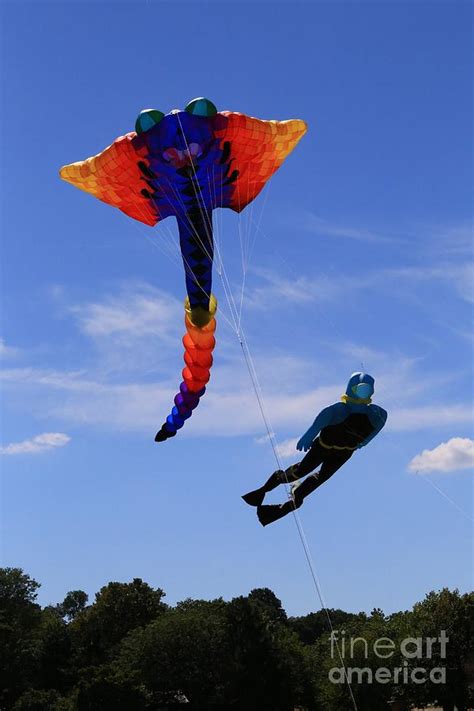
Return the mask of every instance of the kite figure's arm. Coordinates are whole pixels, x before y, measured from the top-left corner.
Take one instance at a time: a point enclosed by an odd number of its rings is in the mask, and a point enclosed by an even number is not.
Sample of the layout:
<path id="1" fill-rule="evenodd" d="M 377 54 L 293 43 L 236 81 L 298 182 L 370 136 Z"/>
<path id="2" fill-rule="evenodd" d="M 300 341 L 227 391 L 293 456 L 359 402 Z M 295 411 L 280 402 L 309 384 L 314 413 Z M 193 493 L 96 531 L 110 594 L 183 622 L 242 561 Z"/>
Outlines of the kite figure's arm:
<path id="1" fill-rule="evenodd" d="M 333 422 L 335 408 L 337 408 L 339 404 L 338 404 L 325 407 L 318 415 L 311 426 L 299 440 L 296 446 L 297 450 L 306 452 L 310 449 L 315 439 L 321 430 Z"/>

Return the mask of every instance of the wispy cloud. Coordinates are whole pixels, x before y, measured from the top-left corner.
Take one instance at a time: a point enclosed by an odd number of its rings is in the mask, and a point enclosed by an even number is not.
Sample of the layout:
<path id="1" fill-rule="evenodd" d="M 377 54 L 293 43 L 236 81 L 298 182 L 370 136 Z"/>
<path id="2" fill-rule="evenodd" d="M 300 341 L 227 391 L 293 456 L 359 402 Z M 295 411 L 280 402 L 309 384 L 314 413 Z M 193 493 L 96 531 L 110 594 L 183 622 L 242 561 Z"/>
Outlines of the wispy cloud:
<path id="1" fill-rule="evenodd" d="M 257 283 L 247 287 L 245 298 L 246 307 L 254 309 L 262 309 L 275 308 L 275 303 L 279 303 L 280 307 L 286 306 L 308 304 L 315 301 L 325 302 L 333 300 L 340 289 L 339 285 L 333 279 L 320 274 L 309 277 L 302 275 L 288 277 L 272 269 L 252 268 L 251 272 Z"/>
<path id="2" fill-rule="evenodd" d="M 276 451 L 278 455 L 281 459 L 285 459 L 294 458 L 297 454 L 296 445 L 298 440 L 296 437 L 291 439 L 287 439 L 277 443 L 276 446 Z M 254 440 L 256 444 L 267 446 L 269 443 L 270 439 L 268 435 L 258 437 Z"/>
<path id="3" fill-rule="evenodd" d="M 11 368 L 0 371 L 0 379 L 7 384 L 31 386 L 43 386 L 52 390 L 78 391 L 87 393 L 106 389 L 106 385 L 90 380 L 87 376 L 85 371 L 70 371 L 52 370 L 29 367 L 23 368 Z"/>
<path id="4" fill-rule="evenodd" d="M 420 289 L 423 285 L 432 288 L 436 285 L 450 289 L 453 295 L 469 303 L 474 303 L 474 263 L 465 261 L 458 263 L 445 261 L 441 264 L 379 269 L 367 272 L 362 279 L 351 274 L 339 274 L 338 279 L 322 274 L 307 276 L 303 274 L 289 276 L 273 269 L 253 268 L 251 272 L 254 279 L 248 284 L 245 296 L 246 308 L 265 310 L 274 309 L 277 302 L 280 307 L 317 303 L 340 302 L 350 295 L 378 290 L 388 291 L 391 296 L 405 298 L 411 295 L 419 299 Z M 342 279 L 344 284 L 344 290 L 339 286 Z"/>
<path id="5" fill-rule="evenodd" d="M 421 267 L 408 267 L 383 271 L 384 276 L 407 282 L 415 283 L 419 286 L 420 282 L 433 282 L 444 283 L 452 287 L 455 292 L 463 299 L 470 303 L 474 303 L 474 263 L 470 262 L 459 264 L 449 264 Z"/>
<path id="6" fill-rule="evenodd" d="M 472 221 L 459 224 L 449 225 L 442 227 L 436 226 L 429 231 L 434 236 L 430 241 L 431 252 L 434 248 L 445 254 L 456 255 L 468 255 L 472 258 L 474 247 L 474 234 Z"/>
<path id="7" fill-rule="evenodd" d="M 289 459 L 293 458 L 297 456 L 296 443 L 299 441 L 296 437 L 292 439 L 286 439 L 281 442 L 278 442 L 276 446 L 276 452 L 281 459 Z M 255 443 L 267 446 L 270 440 L 270 436 L 266 435 L 263 437 L 255 437 Z"/>
<path id="8" fill-rule="evenodd" d="M 146 337 L 152 337 L 166 340 L 173 336 L 183 315 L 183 305 L 169 294 L 144 283 L 129 284 L 118 294 L 106 297 L 104 300 L 91 302 L 71 307 L 70 311 L 77 319 L 81 330 L 89 336 L 96 339 L 109 338 L 117 338 L 128 341 Z"/>
<path id="9" fill-rule="evenodd" d="M 474 264 L 470 262 L 455 263 L 455 262 L 448 263 L 445 261 L 441 264 L 421 266 L 407 266 L 396 268 L 379 269 L 366 274 L 363 280 L 344 277 L 345 290 L 360 291 L 374 289 L 388 289 L 392 294 L 395 285 L 399 291 L 401 286 L 416 288 L 418 293 L 422 284 L 431 285 L 435 283 L 450 287 L 455 294 L 462 299 L 472 303 L 474 299 Z M 402 294 L 407 292 L 402 290 Z"/>
<path id="10" fill-rule="evenodd" d="M 474 467 L 474 440 L 467 438 L 454 437 L 431 450 L 425 450 L 413 458 L 407 467 L 410 471 L 423 473 L 437 471 L 450 472 Z"/>
<path id="11" fill-rule="evenodd" d="M 27 401 L 29 411 L 39 419 L 52 417 L 63 422 L 102 427 L 111 431 L 131 431 L 148 433 L 159 427 L 168 413 L 179 382 L 182 363 L 182 305 L 170 295 L 143 284 L 129 284 L 110 296 L 71 307 L 78 328 L 93 348 L 77 352 L 79 369 L 29 367 L 5 368 L 0 373 L 12 406 L 21 409 Z M 340 340 L 326 344 L 328 361 L 321 359 L 316 368 L 313 359 L 284 355 L 268 348 L 253 355 L 272 425 L 282 437 L 298 434 L 312 421 L 320 409 L 338 400 L 346 383 L 334 380 L 335 365 L 343 371 L 357 363 L 378 375 L 376 389 L 377 401 L 389 411 L 388 429 L 399 431 L 468 424 L 472 413 L 468 404 L 460 402 L 447 406 L 433 402 L 433 384 L 451 382 L 457 375 L 452 372 L 425 372 L 424 361 L 399 352 L 391 353 Z M 219 436 L 261 435 L 264 429 L 260 413 L 249 377 L 237 346 L 226 345 L 221 333 L 219 340 L 219 362 L 212 370 L 211 384 L 197 414 L 185 427 L 190 436 L 212 432 Z M 296 294 L 292 290 L 296 284 L 277 282 L 273 285 L 297 300 L 311 298 L 311 289 L 298 288 Z M 313 387 L 312 373 L 324 373 L 325 386 Z M 282 451 L 294 454 L 293 441 L 283 440 Z M 272 282 L 273 274 L 264 272 L 262 277 Z"/>
<path id="12" fill-rule="evenodd" d="M 159 425 L 168 412 L 179 381 L 177 368 L 172 377 L 164 380 L 141 383 L 131 381 L 119 383 L 95 380 L 77 372 L 47 371 L 32 368 L 3 371 L 0 375 L 4 382 L 15 389 L 23 402 L 26 391 L 31 397 L 31 402 L 38 404 L 30 407 L 38 417 L 53 416 L 75 424 L 100 425 L 111 430 L 127 430 L 148 432 Z M 227 436 L 260 433 L 263 428 L 260 411 L 244 365 L 240 359 L 233 359 L 214 371 L 212 382 L 195 418 L 187 426 L 188 432 L 201 435 L 211 431 L 215 435 Z M 308 413 L 312 413 L 337 397 L 339 387 L 327 386 L 308 391 L 299 392 L 289 385 L 286 391 L 263 386 L 266 392 L 266 405 L 275 427 L 303 426 L 308 418 Z M 265 381 L 270 382 L 281 374 L 282 358 L 266 356 L 265 361 Z M 288 368 L 298 369 L 298 365 L 283 359 Z M 41 394 L 45 392 L 49 393 L 47 400 Z M 257 360 L 257 368 L 262 370 L 261 365 Z M 295 381 L 299 380 L 295 372 Z"/>
<path id="13" fill-rule="evenodd" d="M 19 351 L 19 349 L 6 344 L 3 338 L 0 338 L 0 359 L 6 358 L 13 357 L 17 355 Z"/>
<path id="14" fill-rule="evenodd" d="M 144 282 L 127 282 L 116 292 L 97 299 L 70 306 L 66 309 L 68 315 L 72 315 L 80 332 L 86 337 L 96 353 L 95 362 L 99 361 L 103 372 L 125 373 L 139 369 L 143 372 L 162 371 L 169 355 L 179 348 L 180 339 L 184 332 L 184 312 L 183 303 L 171 295 Z"/>
<path id="15" fill-rule="evenodd" d="M 418 249 L 421 255 L 428 247 L 430 256 L 434 254 L 455 257 L 468 255 L 472 258 L 474 246 L 474 235 L 472 221 L 442 225 L 415 224 L 393 230 L 385 228 L 381 230 L 368 228 L 358 225 L 334 222 L 307 211 L 300 214 L 299 218 L 301 228 L 319 235 L 323 236 L 367 242 L 411 244 L 412 251 Z"/>
<path id="16" fill-rule="evenodd" d="M 294 438 L 292 439 L 287 439 L 283 441 L 278 444 L 277 449 L 279 456 L 283 459 L 294 458 L 297 454 L 296 446 L 298 439 Z"/>
<path id="17" fill-rule="evenodd" d="M 409 431 L 434 428 L 435 429 L 441 428 L 446 426 L 463 425 L 470 425 L 472 422 L 472 406 L 468 404 L 463 404 L 448 406 L 433 404 L 433 405 L 418 407 L 397 408 L 390 412 L 390 428 L 399 431 Z"/>
<path id="18" fill-rule="evenodd" d="M 0 447 L 0 454 L 5 455 L 39 454 L 65 446 L 70 442 L 71 437 L 66 434 L 62 433 L 49 432 L 40 434 L 30 439 L 15 443 L 11 443 Z"/>
<path id="19" fill-rule="evenodd" d="M 18 391 L 22 400 L 26 399 L 22 387 L 28 394 L 29 402 L 38 403 L 36 413 L 38 417 L 51 416 L 79 424 L 103 427 L 110 430 L 150 432 L 159 425 L 168 412 L 178 383 L 177 373 L 165 380 L 138 383 L 133 381 L 119 383 L 95 380 L 80 372 L 45 371 L 28 368 L 4 371 L 0 376 Z M 186 427 L 188 435 L 200 435 L 212 432 L 214 436 L 259 435 L 263 429 L 261 415 L 245 367 L 239 358 L 223 363 L 214 370 L 211 384 L 197 414 Z M 285 389 L 280 388 L 283 359 L 266 354 L 263 365 L 257 358 L 256 365 L 258 371 L 264 373 L 263 385 L 266 409 L 270 413 L 272 426 L 282 432 L 294 432 L 307 427 L 320 409 L 338 400 L 343 389 L 341 382 L 310 389 L 304 386 L 308 365 L 299 360 L 284 359 L 286 373 L 289 368 L 293 374 L 290 379 L 285 378 Z M 415 399 L 418 394 L 431 388 L 432 378 L 423 379 L 407 362 L 395 381 L 388 387 L 380 387 L 379 400 L 389 411 L 388 429 L 396 431 L 410 431 L 471 423 L 472 409 L 467 403 L 447 406 L 437 404 L 418 406 Z M 402 382 L 405 400 L 400 402 L 397 382 Z M 48 391 L 48 399 L 41 395 Z M 387 382 L 392 377 L 387 373 Z"/>
<path id="20" fill-rule="evenodd" d="M 302 227 L 308 231 L 313 232 L 319 235 L 339 238 L 343 238 L 366 242 L 392 242 L 397 240 L 379 232 L 370 230 L 363 228 L 333 223 L 323 219 L 311 212 L 307 212 L 302 215 Z"/>
<path id="21" fill-rule="evenodd" d="M 330 345 L 332 350 L 351 362 L 360 364 L 358 369 L 377 375 L 375 388 L 377 401 L 379 400 L 392 411 L 401 410 L 406 406 L 410 411 L 419 410 L 418 406 L 413 408 L 412 402 L 418 403 L 420 397 L 430 395 L 432 391 L 432 383 L 434 379 L 439 386 L 451 383 L 456 377 L 456 373 L 443 371 L 434 373 L 427 377 L 425 369 L 425 360 L 420 357 L 413 357 L 400 352 L 387 352 L 347 341 L 342 341 Z"/>
<path id="22" fill-rule="evenodd" d="M 86 372 L 23 368 L 0 371 L 0 377 L 22 400 L 27 392 L 30 397 L 30 411 L 39 418 L 50 417 L 88 426 L 98 425 L 110 430 L 147 431 L 156 424 L 160 414 L 165 414 L 165 408 L 170 405 L 173 392 L 171 383 L 167 382 L 159 385 L 152 383 L 124 382 L 118 383 L 91 378 Z M 43 400 L 44 393 L 48 393 L 47 401 Z"/>

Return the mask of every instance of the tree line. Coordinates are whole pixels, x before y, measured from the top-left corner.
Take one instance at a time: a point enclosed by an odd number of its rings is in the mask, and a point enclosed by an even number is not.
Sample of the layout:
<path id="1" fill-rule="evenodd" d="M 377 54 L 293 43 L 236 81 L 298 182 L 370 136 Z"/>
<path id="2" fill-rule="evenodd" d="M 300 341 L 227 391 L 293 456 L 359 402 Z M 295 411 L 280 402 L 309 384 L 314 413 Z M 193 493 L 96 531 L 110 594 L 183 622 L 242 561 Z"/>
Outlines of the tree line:
<path id="1" fill-rule="evenodd" d="M 446 589 L 428 594 L 410 610 L 387 615 L 380 609 L 355 614 L 336 609 L 328 610 L 333 629 L 332 635 L 325 610 L 290 618 L 273 592 L 263 587 L 228 601 L 187 599 L 173 606 L 166 604 L 164 591 L 136 578 L 131 583 L 110 582 L 99 591 L 91 604 L 82 590 L 70 591 L 60 604 L 42 607 L 36 602 L 39 583 L 19 568 L 0 568 L 0 711 L 162 711 L 178 707 L 193 711 L 292 711 L 297 708 L 307 711 L 351 711 L 353 707 L 346 679 L 350 672 L 352 691 L 359 711 L 405 710 L 436 703 L 446 711 L 467 711 L 474 702 L 473 610 L 474 593 L 462 594 Z M 439 642 L 442 630 L 449 642 Z"/>

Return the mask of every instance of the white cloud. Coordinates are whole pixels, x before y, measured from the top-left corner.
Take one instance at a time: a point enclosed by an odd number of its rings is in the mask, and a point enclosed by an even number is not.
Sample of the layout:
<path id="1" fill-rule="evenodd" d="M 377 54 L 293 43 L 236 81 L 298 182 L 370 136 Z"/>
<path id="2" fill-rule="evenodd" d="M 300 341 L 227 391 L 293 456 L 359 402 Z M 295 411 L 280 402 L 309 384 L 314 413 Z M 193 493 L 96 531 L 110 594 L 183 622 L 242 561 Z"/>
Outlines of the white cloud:
<path id="1" fill-rule="evenodd" d="M 396 234 L 391 231 L 381 232 L 377 230 L 337 223 L 326 220 L 309 211 L 300 214 L 300 223 L 302 228 L 322 236 L 351 239 L 359 241 L 389 243 L 404 243 L 409 242 L 412 248 L 418 244 L 423 252 L 427 246 L 429 255 L 433 255 L 435 249 L 438 254 L 456 256 L 467 255 L 472 258 L 473 250 L 473 226 L 471 222 L 440 226 L 441 225 L 416 225 L 398 230 Z"/>
<path id="2" fill-rule="evenodd" d="M 94 371 L 103 373 L 150 372 L 162 371 L 168 364 L 168 357 L 173 357 L 180 348 L 180 339 L 184 333 L 184 303 L 167 293 L 144 282 L 127 282 L 115 293 L 67 308 L 68 315 L 72 314 L 80 331 L 94 348 Z"/>
<path id="3" fill-rule="evenodd" d="M 465 262 L 461 264 L 443 264 L 442 266 L 408 267 L 397 269 L 383 271 L 382 274 L 386 279 L 391 277 L 400 280 L 400 279 L 417 284 L 421 282 L 437 281 L 449 285 L 457 292 L 458 296 L 469 303 L 474 303 L 474 264 L 471 262 Z"/>
<path id="4" fill-rule="evenodd" d="M 298 454 L 296 449 L 296 445 L 298 440 L 299 439 L 296 438 L 292 439 L 288 439 L 283 441 L 277 445 L 277 450 L 279 455 L 282 459 L 293 458 Z"/>
<path id="5" fill-rule="evenodd" d="M 55 390 L 59 390 L 89 392 L 106 391 L 107 385 L 89 380 L 86 376 L 86 371 L 57 371 L 27 367 L 25 368 L 13 368 L 0 371 L 0 379 L 6 383 L 10 383 L 16 385 L 24 385 L 33 387 L 38 386 L 43 386 Z"/>
<path id="6" fill-rule="evenodd" d="M 13 407 L 22 409 L 27 401 L 30 412 L 40 419 L 51 417 L 88 426 L 100 426 L 111 431 L 152 432 L 161 425 L 170 410 L 179 383 L 182 364 L 183 307 L 178 300 L 144 283 L 125 285 L 117 294 L 72 308 L 80 329 L 92 342 L 95 350 L 87 358 L 89 368 L 59 370 L 31 367 L 3 369 L 0 374 Z M 387 353 L 340 340 L 337 344 L 329 344 L 329 362 L 310 360 L 269 351 L 254 354 L 255 365 L 260 378 L 271 423 L 281 436 L 299 435 L 323 407 L 338 400 L 345 387 L 344 381 L 334 379 L 334 373 L 347 369 L 347 377 L 355 363 L 364 362 L 364 369 L 377 371 L 376 401 L 389 411 L 387 430 L 407 431 L 470 423 L 472 412 L 467 404 L 459 403 L 448 406 L 433 404 L 432 382 L 443 383 L 456 377 L 451 373 L 423 373 L 424 361 L 398 353 Z M 185 427 L 190 436 L 211 433 L 221 436 L 248 435 L 259 436 L 265 429 L 246 368 L 235 340 L 226 339 L 219 331 L 218 361 L 212 370 L 209 388 L 198 412 Z M 307 297 L 290 291 L 296 285 L 282 284 L 278 280 L 274 286 L 288 291 L 295 299 Z M 326 385 L 309 389 L 307 384 L 318 384 L 317 373 L 325 373 Z M 282 442 L 282 457 L 294 445 Z M 271 272 L 261 272 L 268 281 L 274 280 Z"/>
<path id="7" fill-rule="evenodd" d="M 462 298 L 470 303 L 474 303 L 474 263 L 467 264 L 462 268 L 458 269 L 452 278 L 458 293 Z"/>
<path id="8" fill-rule="evenodd" d="M 64 446 L 70 442 L 71 437 L 63 433 L 57 433 L 51 432 L 38 435 L 30 439 L 15 443 L 11 443 L 7 445 L 0 447 L 0 453 L 4 455 L 33 454 L 37 454 L 41 453 Z"/>
<path id="9" fill-rule="evenodd" d="M 170 410 L 179 380 L 179 364 L 176 362 L 176 372 L 165 380 L 138 383 L 133 381 L 118 383 L 91 379 L 83 372 L 46 371 L 30 368 L 5 370 L 1 375 L 5 381 L 16 388 L 26 388 L 31 403 L 38 403 L 35 414 L 39 417 L 49 416 L 89 426 L 101 426 L 109 430 L 150 432 L 159 427 Z M 186 426 L 189 435 L 201 435 L 211 432 L 216 436 L 257 435 L 264 429 L 260 411 L 244 365 L 239 357 L 223 363 L 213 370 L 209 388 L 196 414 Z M 265 375 L 263 386 L 266 409 L 270 416 L 272 426 L 280 431 L 296 432 L 307 427 L 322 408 L 338 400 L 343 389 L 340 382 L 309 390 L 304 387 L 308 366 L 303 360 L 267 356 L 264 367 L 257 359 L 256 369 Z M 386 430 L 410 431 L 471 423 L 472 419 L 472 407 L 463 404 L 403 407 L 396 388 L 392 407 L 392 382 L 389 392 L 380 387 L 380 402 L 390 412 Z M 410 370 L 409 363 L 404 366 L 398 376 L 412 398 L 430 387 L 432 380 L 426 382 Z M 281 386 L 281 371 L 293 373 L 290 379 L 285 378 L 285 390 Z M 281 443 L 283 457 L 293 444 L 292 440 Z"/>
<path id="10" fill-rule="evenodd" d="M 433 247 L 437 247 L 441 252 L 453 255 L 468 255 L 472 258 L 473 250 L 473 224 L 470 222 L 465 222 L 467 223 L 441 227 L 437 226 L 429 231 L 434 235 L 434 239 L 430 239 L 429 248 L 432 254 Z"/>
<path id="11" fill-rule="evenodd" d="M 355 228 L 350 226 L 331 223 L 319 217 L 313 213 L 308 212 L 302 215 L 303 225 L 304 229 L 317 234 L 333 237 L 338 237 L 367 242 L 392 242 L 394 238 L 388 237 L 378 232 L 371 231 L 364 228 Z"/>
<path id="12" fill-rule="evenodd" d="M 36 370 L 32 368 L 4 370 L 0 375 L 20 396 L 20 401 L 24 400 L 23 387 L 28 391 L 32 410 L 38 417 L 52 416 L 76 423 L 101 426 L 113 430 L 127 430 L 148 432 L 161 425 L 170 409 L 179 383 L 179 362 L 170 379 L 146 383 L 97 381 L 87 377 L 84 373 Z M 190 434 L 200 435 L 211 432 L 215 435 L 228 436 L 243 434 L 257 434 L 263 430 L 261 415 L 244 363 L 239 357 L 221 365 L 212 371 L 211 383 L 198 412 L 186 427 Z M 293 388 L 286 391 L 267 385 L 272 381 L 281 382 L 282 361 L 286 368 L 296 371 L 301 365 L 299 360 L 292 364 L 291 359 L 266 356 L 265 361 L 265 404 L 275 427 L 304 426 L 313 413 L 338 397 L 340 386 L 326 386 L 309 391 L 299 392 Z M 43 394 L 44 390 L 49 393 L 46 399 Z"/>
<path id="13" fill-rule="evenodd" d="M 389 413 L 389 421 L 390 429 L 401 431 L 407 431 L 420 429 L 439 428 L 452 425 L 468 425 L 472 423 L 472 406 L 462 404 L 447 406 L 433 404 L 429 406 L 400 408 L 395 409 Z"/>
<path id="14" fill-rule="evenodd" d="M 399 289 L 401 280 L 407 285 L 419 288 L 420 282 L 437 282 L 448 286 L 462 299 L 474 304 L 473 234 L 471 225 L 456 225 L 442 230 L 424 227 L 395 238 L 369 229 L 340 225 L 329 222 L 311 213 L 306 213 L 301 216 L 302 222 L 301 227 L 318 235 L 369 242 L 379 242 L 384 243 L 409 241 L 411 245 L 418 240 L 421 244 L 421 235 L 428 233 L 429 239 L 429 257 L 424 257 L 423 266 L 408 266 L 396 268 L 381 268 L 365 273 L 363 280 L 350 274 L 344 274 L 344 291 L 334 287 L 335 282 L 339 287 L 339 281 L 329 278 L 308 279 L 300 275 L 292 280 L 287 280 L 290 287 L 287 293 L 302 291 L 305 300 L 313 300 L 317 297 L 332 300 L 339 300 L 342 294 L 345 299 L 349 290 L 354 292 L 375 289 L 389 289 L 392 293 L 394 281 Z M 443 248 L 435 254 L 433 250 L 433 239 Z M 285 281 L 279 278 L 278 281 L 283 288 Z M 276 281 L 278 275 L 272 275 L 272 281 Z M 293 283 L 296 289 L 290 288 Z"/>
<path id="15" fill-rule="evenodd" d="M 297 453 L 296 447 L 297 441 L 297 437 L 292 439 L 287 439 L 283 441 L 276 444 L 276 450 L 279 457 L 283 459 L 296 457 Z M 267 446 L 270 441 L 270 437 L 267 435 L 255 438 L 255 443 L 261 445 Z"/>
<path id="16" fill-rule="evenodd" d="M 308 304 L 316 301 L 323 302 L 334 299 L 340 290 L 339 283 L 331 277 L 320 275 L 308 277 L 297 275 L 291 276 L 283 275 L 274 269 L 252 268 L 251 273 L 255 277 L 251 286 L 247 283 L 244 302 L 247 309 L 257 309 L 262 310 L 275 309 L 275 302 L 279 303 L 281 308 L 286 307 L 290 308 L 295 304 Z"/>
<path id="17" fill-rule="evenodd" d="M 0 358 L 3 358 L 12 357 L 18 354 L 18 349 L 7 345 L 6 344 L 3 338 L 0 338 Z"/>
<path id="18" fill-rule="evenodd" d="M 446 442 L 443 442 L 432 450 L 425 450 L 420 454 L 416 455 L 411 461 L 408 466 L 409 470 L 415 472 L 427 472 L 438 471 L 449 472 L 474 467 L 474 440 L 467 438 L 455 437 Z"/>
<path id="19" fill-rule="evenodd" d="M 95 339 L 109 338 L 113 337 L 125 340 L 147 337 L 152 337 L 165 340 L 173 337 L 177 328 L 182 321 L 184 312 L 182 303 L 167 293 L 143 283 L 127 284 L 118 295 L 110 296 L 102 301 L 91 302 L 69 309 L 77 318 L 82 331 Z"/>
<path id="20" fill-rule="evenodd" d="M 257 283 L 246 288 L 245 303 L 247 308 L 266 310 L 275 308 L 276 299 L 282 305 L 339 302 L 343 299 L 347 299 L 349 293 L 361 293 L 377 289 L 387 291 L 405 298 L 409 297 L 414 298 L 419 292 L 422 283 L 429 286 L 434 283 L 450 289 L 456 296 L 469 303 L 474 303 L 474 264 L 470 261 L 447 263 L 440 264 L 379 269 L 367 272 L 362 279 L 349 273 L 336 275 L 323 274 L 307 276 L 300 274 L 284 274 L 272 269 L 252 269 L 252 274 L 257 278 Z M 344 290 L 340 288 L 341 277 L 344 282 Z"/>

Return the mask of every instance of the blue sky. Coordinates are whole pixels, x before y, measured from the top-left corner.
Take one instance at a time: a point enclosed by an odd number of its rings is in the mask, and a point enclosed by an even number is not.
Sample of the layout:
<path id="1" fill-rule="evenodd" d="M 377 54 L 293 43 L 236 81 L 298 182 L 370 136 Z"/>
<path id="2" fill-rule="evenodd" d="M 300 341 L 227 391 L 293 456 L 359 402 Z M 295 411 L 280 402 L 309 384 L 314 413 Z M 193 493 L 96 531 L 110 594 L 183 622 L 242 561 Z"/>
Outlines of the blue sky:
<path id="1" fill-rule="evenodd" d="M 58 167 L 98 152 L 133 126 L 139 110 L 152 107 L 167 112 L 202 94 L 219 107 L 269 119 L 304 118 L 309 132 L 240 222 L 240 233 L 256 241 L 247 276 L 242 321 L 260 379 L 270 419 L 288 465 L 299 457 L 292 447 L 322 407 L 338 399 L 351 372 L 365 368 L 377 378 L 376 400 L 390 412 L 386 430 L 305 503 L 301 516 L 328 606 L 356 610 L 381 606 L 388 611 L 409 607 L 432 588 L 472 588 L 472 300 L 472 127 L 471 5 L 459 2 L 375 3 L 168 3 L 148 2 L 3 3 L 2 189 L 2 563 L 22 567 L 42 583 L 41 602 L 58 602 L 68 590 L 80 588 L 92 594 L 108 581 L 140 577 L 165 590 L 171 603 L 186 597 L 231 597 L 262 585 L 272 588 L 292 615 L 306 613 L 318 605 L 292 517 L 263 530 L 239 496 L 265 479 L 275 464 L 237 340 L 226 320 L 229 311 L 217 273 L 214 287 L 221 306 L 211 386 L 197 411 L 176 439 L 157 446 L 152 438 L 169 410 L 182 367 L 184 275 L 171 250 L 176 227 L 172 218 L 152 230 L 58 180 Z M 220 210 L 219 237 L 227 272 L 237 299 L 242 279 L 238 215 Z"/>

